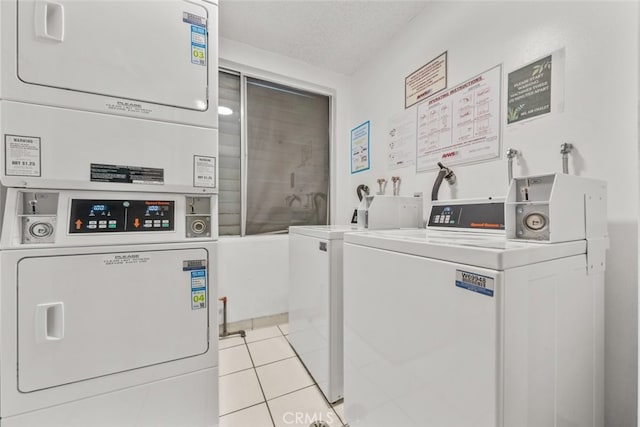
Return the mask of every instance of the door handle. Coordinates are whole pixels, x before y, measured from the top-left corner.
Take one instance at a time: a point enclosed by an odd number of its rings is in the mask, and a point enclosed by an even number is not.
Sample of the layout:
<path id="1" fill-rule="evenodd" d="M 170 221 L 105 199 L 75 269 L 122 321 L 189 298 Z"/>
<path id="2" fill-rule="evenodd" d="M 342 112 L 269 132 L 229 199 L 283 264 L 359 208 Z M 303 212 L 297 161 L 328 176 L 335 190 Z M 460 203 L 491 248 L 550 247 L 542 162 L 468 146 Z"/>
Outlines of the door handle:
<path id="1" fill-rule="evenodd" d="M 40 304 L 36 306 L 36 314 L 35 325 L 36 341 L 40 342 L 61 341 L 64 337 L 65 322 L 64 315 L 64 302 L 55 302 L 53 303 Z"/>
<path id="2" fill-rule="evenodd" d="M 35 4 L 35 26 L 36 36 L 42 38 L 59 42 L 63 42 L 64 38 L 64 5 L 57 3 L 48 1 L 38 0 Z"/>

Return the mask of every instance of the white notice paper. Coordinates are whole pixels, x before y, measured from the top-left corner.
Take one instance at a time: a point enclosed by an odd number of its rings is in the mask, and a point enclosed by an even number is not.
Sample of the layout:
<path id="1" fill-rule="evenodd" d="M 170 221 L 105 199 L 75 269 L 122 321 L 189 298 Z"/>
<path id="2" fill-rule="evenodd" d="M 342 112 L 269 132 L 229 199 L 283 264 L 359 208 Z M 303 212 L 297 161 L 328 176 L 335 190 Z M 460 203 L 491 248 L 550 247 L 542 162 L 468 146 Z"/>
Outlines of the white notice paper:
<path id="1" fill-rule="evenodd" d="M 457 86 L 418 105 L 417 172 L 438 169 L 437 162 L 444 161 L 447 166 L 499 158 L 500 152 L 500 113 L 501 91 L 501 64 Z"/>
<path id="2" fill-rule="evenodd" d="M 388 169 L 399 169 L 415 165 L 416 153 L 416 108 L 410 108 L 401 113 L 394 116 L 389 120 L 388 131 Z"/>
<path id="3" fill-rule="evenodd" d="M 5 174 L 8 176 L 41 176 L 41 160 L 40 137 L 32 137 L 12 135 L 5 135 Z"/>
<path id="4" fill-rule="evenodd" d="M 216 188 L 216 157 L 198 156 L 197 154 L 194 158 L 194 187 L 205 187 Z"/>

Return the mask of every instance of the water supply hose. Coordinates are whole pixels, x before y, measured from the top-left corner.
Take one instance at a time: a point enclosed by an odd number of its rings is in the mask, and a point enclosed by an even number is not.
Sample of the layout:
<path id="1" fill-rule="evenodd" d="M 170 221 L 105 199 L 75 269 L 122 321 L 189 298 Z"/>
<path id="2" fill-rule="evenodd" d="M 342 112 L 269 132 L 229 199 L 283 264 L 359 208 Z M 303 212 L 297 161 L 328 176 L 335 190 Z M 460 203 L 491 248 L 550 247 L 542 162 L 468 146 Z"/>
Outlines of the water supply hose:
<path id="1" fill-rule="evenodd" d="M 432 201 L 438 200 L 438 196 L 439 190 L 443 180 L 447 181 L 450 186 L 456 183 L 456 177 L 453 171 L 445 166 L 440 162 L 436 163 L 440 168 L 432 189 L 432 193 L 431 198 Z"/>
<path id="2" fill-rule="evenodd" d="M 508 183 L 510 184 L 513 178 L 513 159 L 519 154 L 518 150 L 511 148 L 510 147 L 507 151 L 508 165 Z"/>
<path id="3" fill-rule="evenodd" d="M 561 149 L 560 153 L 562 154 L 562 169 L 564 174 L 569 174 L 568 156 L 569 154 L 573 149 L 573 145 L 569 143 L 564 143 L 561 145 Z"/>
<path id="4" fill-rule="evenodd" d="M 360 202 L 363 198 L 363 192 L 365 195 L 369 195 L 369 188 L 367 185 L 361 184 L 356 188 L 356 192 Z"/>

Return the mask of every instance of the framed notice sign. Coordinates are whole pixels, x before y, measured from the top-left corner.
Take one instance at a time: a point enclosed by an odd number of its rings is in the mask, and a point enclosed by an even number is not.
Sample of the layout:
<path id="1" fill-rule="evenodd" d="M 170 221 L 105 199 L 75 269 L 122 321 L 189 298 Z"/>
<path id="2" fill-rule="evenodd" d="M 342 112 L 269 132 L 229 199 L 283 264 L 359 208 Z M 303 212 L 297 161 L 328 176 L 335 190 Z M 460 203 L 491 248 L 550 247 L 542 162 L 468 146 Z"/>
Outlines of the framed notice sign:
<path id="1" fill-rule="evenodd" d="M 564 72 L 564 48 L 521 67 L 509 73 L 507 83 L 507 124 L 509 125 L 556 112 L 562 112 L 564 107 L 564 84 L 563 80 Z"/>
<path id="2" fill-rule="evenodd" d="M 405 109 L 410 107 L 420 101 L 446 88 L 447 86 L 447 52 L 445 52 L 428 63 L 405 78 Z"/>
<path id="3" fill-rule="evenodd" d="M 351 172 L 352 174 L 364 171 L 370 169 L 370 157 L 369 153 L 370 145 L 369 147 L 370 122 L 368 121 L 351 130 Z"/>

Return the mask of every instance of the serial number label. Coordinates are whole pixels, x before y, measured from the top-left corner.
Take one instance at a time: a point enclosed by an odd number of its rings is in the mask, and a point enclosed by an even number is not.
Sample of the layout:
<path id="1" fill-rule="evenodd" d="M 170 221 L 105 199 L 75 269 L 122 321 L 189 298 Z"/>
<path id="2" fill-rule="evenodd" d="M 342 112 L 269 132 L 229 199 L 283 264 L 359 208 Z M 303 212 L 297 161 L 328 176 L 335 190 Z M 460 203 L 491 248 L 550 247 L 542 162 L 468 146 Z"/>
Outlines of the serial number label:
<path id="1" fill-rule="evenodd" d="M 461 270 L 456 270 L 455 286 L 487 296 L 493 297 L 494 293 L 494 286 L 495 278 Z"/>

